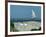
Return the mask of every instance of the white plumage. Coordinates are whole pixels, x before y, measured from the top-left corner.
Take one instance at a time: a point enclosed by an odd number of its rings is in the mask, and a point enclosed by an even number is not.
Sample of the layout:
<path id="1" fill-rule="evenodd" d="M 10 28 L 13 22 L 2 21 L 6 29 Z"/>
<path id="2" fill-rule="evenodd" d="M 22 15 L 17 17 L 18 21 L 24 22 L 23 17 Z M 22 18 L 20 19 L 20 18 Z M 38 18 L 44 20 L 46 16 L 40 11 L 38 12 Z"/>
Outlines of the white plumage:
<path id="1" fill-rule="evenodd" d="M 35 18 L 36 16 L 34 11 L 32 9 L 32 18 Z"/>

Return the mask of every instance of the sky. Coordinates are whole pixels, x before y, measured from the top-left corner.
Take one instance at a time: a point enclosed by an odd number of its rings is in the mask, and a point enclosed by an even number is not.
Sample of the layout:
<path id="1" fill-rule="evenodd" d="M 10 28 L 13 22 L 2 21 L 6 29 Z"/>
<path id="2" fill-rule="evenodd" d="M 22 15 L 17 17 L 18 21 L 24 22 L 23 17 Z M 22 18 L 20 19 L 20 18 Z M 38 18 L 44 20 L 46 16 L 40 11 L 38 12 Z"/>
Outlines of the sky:
<path id="1" fill-rule="evenodd" d="M 36 16 L 35 18 L 41 18 L 41 7 L 39 6 L 28 6 L 16 5 L 10 5 L 10 18 L 16 18 L 14 19 L 19 18 L 32 18 L 32 10 L 33 10 Z"/>

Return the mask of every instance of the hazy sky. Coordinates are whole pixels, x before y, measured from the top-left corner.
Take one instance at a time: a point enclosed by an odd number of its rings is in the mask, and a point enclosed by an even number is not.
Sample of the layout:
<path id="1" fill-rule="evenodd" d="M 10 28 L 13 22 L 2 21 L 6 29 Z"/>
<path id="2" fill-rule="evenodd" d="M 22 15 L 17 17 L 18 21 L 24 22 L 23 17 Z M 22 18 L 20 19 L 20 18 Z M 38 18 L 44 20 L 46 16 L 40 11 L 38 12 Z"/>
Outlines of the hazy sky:
<path id="1" fill-rule="evenodd" d="M 40 18 L 41 16 L 41 7 L 39 6 L 23 6 L 15 5 L 11 5 L 10 8 L 10 17 L 13 18 L 32 18 L 32 10 L 35 12 L 36 18 Z"/>

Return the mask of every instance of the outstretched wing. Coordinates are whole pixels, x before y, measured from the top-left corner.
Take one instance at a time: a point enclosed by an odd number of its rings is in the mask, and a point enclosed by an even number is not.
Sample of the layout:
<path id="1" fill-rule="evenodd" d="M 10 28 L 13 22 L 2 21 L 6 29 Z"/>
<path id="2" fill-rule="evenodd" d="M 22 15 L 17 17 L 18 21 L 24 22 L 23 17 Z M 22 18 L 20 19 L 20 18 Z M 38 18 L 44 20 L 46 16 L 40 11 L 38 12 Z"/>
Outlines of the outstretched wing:
<path id="1" fill-rule="evenodd" d="M 36 16 L 34 11 L 32 9 L 32 18 L 35 18 Z"/>

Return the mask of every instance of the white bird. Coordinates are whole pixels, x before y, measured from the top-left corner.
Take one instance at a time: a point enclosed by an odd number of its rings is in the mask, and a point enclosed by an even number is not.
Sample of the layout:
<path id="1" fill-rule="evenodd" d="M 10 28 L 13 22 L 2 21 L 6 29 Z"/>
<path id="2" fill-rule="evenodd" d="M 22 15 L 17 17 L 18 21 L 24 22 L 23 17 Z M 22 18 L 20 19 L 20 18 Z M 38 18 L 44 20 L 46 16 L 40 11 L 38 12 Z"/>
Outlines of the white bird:
<path id="1" fill-rule="evenodd" d="M 23 24 L 26 26 L 27 26 L 27 24 Z"/>
<path id="2" fill-rule="evenodd" d="M 34 11 L 32 9 L 32 18 L 35 18 L 36 16 Z"/>

